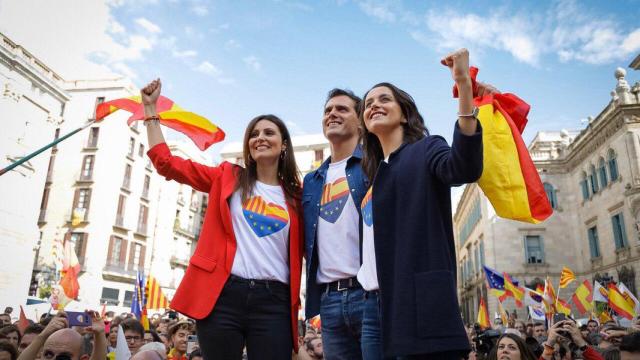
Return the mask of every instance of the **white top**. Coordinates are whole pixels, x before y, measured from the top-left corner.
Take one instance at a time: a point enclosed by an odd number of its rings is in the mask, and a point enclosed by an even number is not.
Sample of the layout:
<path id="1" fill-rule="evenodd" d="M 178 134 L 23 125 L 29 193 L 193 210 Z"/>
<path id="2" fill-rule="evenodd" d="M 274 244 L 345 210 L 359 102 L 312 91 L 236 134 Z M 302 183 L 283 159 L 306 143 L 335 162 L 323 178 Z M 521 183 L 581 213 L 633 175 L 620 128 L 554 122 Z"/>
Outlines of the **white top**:
<path id="1" fill-rule="evenodd" d="M 251 195 L 245 204 L 241 203 L 241 189 L 235 191 L 230 200 L 230 207 L 232 222 L 237 244 L 237 248 L 232 267 L 231 274 L 247 279 L 276 280 L 288 284 L 289 280 L 288 246 L 289 242 L 289 217 L 285 197 L 281 186 L 268 185 L 257 181 Z"/>
<path id="2" fill-rule="evenodd" d="M 372 191 L 373 187 L 370 187 L 363 199 L 361 206 L 363 226 L 363 261 L 357 276 L 357 278 L 364 290 L 369 291 L 379 290 L 377 274 L 374 240 L 373 218 L 372 207 Z"/>
<path id="3" fill-rule="evenodd" d="M 329 164 L 320 204 L 317 234 L 317 239 L 319 266 L 316 279 L 318 283 L 327 283 L 355 276 L 360 266 L 359 243 L 359 215 L 352 198 L 345 171 L 348 159 Z"/>

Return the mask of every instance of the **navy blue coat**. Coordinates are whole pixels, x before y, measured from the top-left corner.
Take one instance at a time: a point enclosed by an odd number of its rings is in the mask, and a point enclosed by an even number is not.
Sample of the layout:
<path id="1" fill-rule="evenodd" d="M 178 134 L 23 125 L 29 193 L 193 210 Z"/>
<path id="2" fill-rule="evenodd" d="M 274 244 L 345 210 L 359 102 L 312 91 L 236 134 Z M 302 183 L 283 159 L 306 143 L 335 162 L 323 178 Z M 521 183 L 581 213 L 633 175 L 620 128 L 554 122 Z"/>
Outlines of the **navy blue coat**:
<path id="1" fill-rule="evenodd" d="M 456 184 L 475 182 L 481 176 L 483 159 L 482 134 L 479 122 L 476 134 L 469 136 L 462 135 L 456 122 L 451 148 L 441 136 L 428 136 L 414 143 L 404 144 L 390 156 L 389 163 L 382 162 L 373 183 L 373 202 L 374 236 L 377 271 L 380 289 L 383 350 L 386 356 L 392 356 L 450 351 L 468 351 L 470 347 L 461 317 L 456 292 L 456 261 L 452 222 L 450 187 Z"/>

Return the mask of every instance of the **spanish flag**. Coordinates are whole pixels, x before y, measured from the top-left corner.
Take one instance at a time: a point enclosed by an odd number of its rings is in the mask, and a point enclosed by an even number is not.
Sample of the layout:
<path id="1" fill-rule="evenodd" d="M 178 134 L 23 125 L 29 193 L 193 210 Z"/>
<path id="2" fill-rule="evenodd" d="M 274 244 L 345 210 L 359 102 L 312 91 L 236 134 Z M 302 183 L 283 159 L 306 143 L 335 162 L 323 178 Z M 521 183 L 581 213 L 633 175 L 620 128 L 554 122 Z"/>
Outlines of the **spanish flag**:
<path id="1" fill-rule="evenodd" d="M 156 108 L 157 114 L 160 118 L 160 123 L 175 130 L 183 133 L 193 140 L 198 148 L 203 151 L 213 144 L 221 141 L 225 138 L 225 133 L 215 125 L 205 118 L 197 114 L 185 110 L 181 108 L 171 100 L 161 95 L 157 102 Z M 144 119 L 144 111 L 140 96 L 133 96 L 128 98 L 121 98 L 98 104 L 96 108 L 95 115 L 96 120 L 100 121 L 110 114 L 121 109 L 132 113 L 131 117 L 127 120 L 129 125 L 134 121 Z"/>
<path id="2" fill-rule="evenodd" d="M 576 279 L 575 275 L 569 268 L 565 266 L 562 270 L 560 278 L 559 287 L 560 289 L 567 287 L 569 283 L 575 280 Z"/>
<path id="3" fill-rule="evenodd" d="M 609 305 L 617 314 L 630 320 L 632 320 L 636 315 L 635 308 L 634 310 L 635 304 L 629 298 L 625 298 L 624 296 L 616 286 L 615 284 L 611 283 L 609 286 Z"/>
<path id="4" fill-rule="evenodd" d="M 571 299 L 582 316 L 593 307 L 593 289 L 591 284 L 588 280 L 584 280 L 584 281 L 576 290 Z"/>
<path id="5" fill-rule="evenodd" d="M 477 322 L 480 326 L 482 329 L 486 329 L 490 327 L 491 326 L 489 316 L 488 309 L 486 304 L 484 300 L 484 298 L 480 298 L 480 303 L 478 311 Z"/>
<path id="6" fill-rule="evenodd" d="M 504 287 L 506 291 L 509 296 L 513 296 L 517 305 L 520 309 L 523 305 L 522 301 L 524 298 L 524 289 L 515 285 L 509 275 L 505 271 L 504 276 Z"/>
<path id="7" fill-rule="evenodd" d="M 521 135 L 526 125 L 530 106 L 516 95 L 507 93 L 481 96 L 473 99 L 479 110 L 478 118 L 483 130 L 483 172 L 478 183 L 500 217 L 531 223 L 540 223 L 552 214 L 552 209 L 540 178 Z M 470 70 L 474 91 L 477 87 L 475 79 L 478 72 L 477 68 L 471 66 Z M 454 97 L 457 97 L 457 88 L 454 87 Z"/>
<path id="8" fill-rule="evenodd" d="M 557 302 L 556 307 L 558 313 L 562 313 L 568 316 L 569 316 L 571 312 L 571 308 L 570 304 L 563 300 L 559 298 L 557 298 Z"/>

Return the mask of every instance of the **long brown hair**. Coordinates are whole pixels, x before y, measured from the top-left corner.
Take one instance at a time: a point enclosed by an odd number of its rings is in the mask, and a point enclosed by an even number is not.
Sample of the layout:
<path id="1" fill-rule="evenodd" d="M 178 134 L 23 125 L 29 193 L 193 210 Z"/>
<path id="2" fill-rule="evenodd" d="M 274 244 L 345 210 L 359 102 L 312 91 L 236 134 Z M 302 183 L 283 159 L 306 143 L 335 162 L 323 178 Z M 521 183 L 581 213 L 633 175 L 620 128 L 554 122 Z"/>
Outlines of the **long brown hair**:
<path id="1" fill-rule="evenodd" d="M 429 134 L 422 117 L 418 110 L 414 100 L 409 94 L 390 83 L 384 82 L 375 85 L 364 95 L 359 107 L 359 117 L 362 130 L 361 135 L 363 147 L 363 168 L 368 178 L 373 180 L 377 171 L 379 164 L 384 158 L 382 147 L 377 136 L 367 130 L 364 120 L 364 112 L 366 99 L 369 92 L 373 89 L 379 87 L 386 87 L 391 90 L 396 102 L 398 103 L 407 122 L 402 124 L 403 128 L 403 142 L 413 143 L 421 139 Z"/>
<path id="2" fill-rule="evenodd" d="M 257 163 L 250 157 L 249 140 L 254 128 L 260 120 L 267 120 L 275 124 L 278 128 L 282 137 L 282 143 L 287 147 L 278 160 L 278 177 L 285 194 L 288 203 L 295 208 L 297 200 L 301 199 L 301 186 L 298 168 L 295 159 L 291 138 L 285 123 L 275 115 L 267 114 L 257 116 L 250 121 L 246 128 L 243 143 L 243 157 L 245 168 L 237 173 L 237 182 L 235 190 L 242 189 L 242 194 L 241 198 L 243 203 L 247 201 L 254 187 L 257 180 Z"/>

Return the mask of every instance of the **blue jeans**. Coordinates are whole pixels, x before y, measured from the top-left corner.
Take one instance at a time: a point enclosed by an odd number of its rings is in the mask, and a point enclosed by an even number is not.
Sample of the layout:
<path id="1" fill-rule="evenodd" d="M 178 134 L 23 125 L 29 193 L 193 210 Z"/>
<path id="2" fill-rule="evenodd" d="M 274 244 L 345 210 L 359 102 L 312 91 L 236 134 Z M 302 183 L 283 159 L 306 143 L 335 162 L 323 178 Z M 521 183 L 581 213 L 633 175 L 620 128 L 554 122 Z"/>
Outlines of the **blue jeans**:
<path id="1" fill-rule="evenodd" d="M 321 296 L 320 309 L 321 322 L 324 357 L 329 360 L 353 360 L 362 358 L 361 341 L 362 320 L 364 300 L 364 290 L 360 288 L 348 289 L 350 290 L 323 292 Z"/>
<path id="2" fill-rule="evenodd" d="M 377 291 L 372 292 L 365 292 L 363 312 L 361 341 L 362 347 L 362 358 L 365 360 L 382 360 L 383 358 L 382 348 L 380 311 L 379 302 L 379 295 Z"/>

